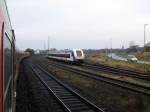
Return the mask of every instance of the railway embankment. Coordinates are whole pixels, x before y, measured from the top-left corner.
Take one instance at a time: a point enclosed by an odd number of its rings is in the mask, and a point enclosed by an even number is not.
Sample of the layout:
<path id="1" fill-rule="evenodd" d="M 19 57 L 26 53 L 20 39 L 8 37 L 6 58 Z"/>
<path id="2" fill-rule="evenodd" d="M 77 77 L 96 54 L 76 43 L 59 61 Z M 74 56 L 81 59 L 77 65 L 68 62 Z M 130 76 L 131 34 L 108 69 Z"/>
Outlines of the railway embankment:
<path id="1" fill-rule="evenodd" d="M 150 110 L 149 106 L 150 102 L 149 96 L 143 95 L 141 93 L 135 92 L 122 88 L 106 83 L 102 81 L 97 81 L 93 79 L 86 77 L 70 71 L 67 71 L 64 67 L 64 69 L 54 65 L 51 61 L 50 63 L 49 60 L 45 58 L 42 57 L 38 58 L 40 57 L 36 58 L 40 61 L 37 62 L 43 64 L 44 67 L 50 70 L 48 71 L 51 72 L 56 76 L 62 80 L 69 85 L 73 87 L 82 94 L 88 99 L 100 107 L 103 107 L 105 111 L 118 112 L 147 112 Z"/>
<path id="2" fill-rule="evenodd" d="M 43 86 L 39 80 L 34 74 L 30 66 L 32 60 L 30 57 L 29 59 L 25 59 L 22 63 L 20 68 L 20 72 L 18 76 L 17 82 L 16 93 L 16 112 L 58 112 L 64 112 L 60 110 L 59 111 L 59 106 L 56 105 L 56 102 L 54 98 L 48 93 L 47 89 Z"/>
<path id="3" fill-rule="evenodd" d="M 16 106 L 16 112 L 64 112 L 104 112 L 102 107 L 101 109 L 95 105 L 90 101 L 89 101 L 76 92 L 71 88 L 57 79 L 54 75 L 48 72 L 47 71 L 41 63 L 37 63 L 40 61 L 35 60 L 40 58 L 30 57 L 32 58 L 25 59 L 20 68 L 20 73 L 17 82 L 17 87 Z"/>
<path id="4" fill-rule="evenodd" d="M 134 62 L 123 61 L 117 60 L 112 59 L 104 54 L 97 54 L 99 55 L 88 56 L 86 59 L 86 61 L 91 63 L 98 64 L 102 64 L 107 66 L 119 68 L 132 70 L 136 71 L 145 72 L 149 72 L 150 74 L 150 65 L 145 64 L 141 64 Z"/>

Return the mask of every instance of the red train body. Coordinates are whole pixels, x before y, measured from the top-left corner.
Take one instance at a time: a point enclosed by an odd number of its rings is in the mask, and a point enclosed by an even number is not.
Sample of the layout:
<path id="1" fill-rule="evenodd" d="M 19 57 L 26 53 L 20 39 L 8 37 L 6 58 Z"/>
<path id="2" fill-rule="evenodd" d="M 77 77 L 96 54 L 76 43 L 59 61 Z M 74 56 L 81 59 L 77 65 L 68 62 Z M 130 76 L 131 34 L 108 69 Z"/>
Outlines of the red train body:
<path id="1" fill-rule="evenodd" d="M 1 45 L 0 50 L 0 83 L 0 112 L 6 112 L 10 110 L 12 110 L 13 92 L 13 79 L 15 71 L 14 70 L 14 58 L 15 50 L 14 52 L 15 44 L 15 40 L 14 35 L 10 21 L 7 9 L 6 2 L 3 0 L 1 0 L 0 3 L 0 47 Z"/>
<path id="2" fill-rule="evenodd" d="M 14 32 L 12 28 L 8 12 L 7 7 L 5 0 L 0 0 L 0 112 L 10 112 L 14 110 L 14 95 L 15 89 L 14 84 L 15 86 L 16 73 L 17 75 L 16 69 L 18 69 L 19 63 L 22 58 L 29 55 L 27 54 L 29 53 L 20 52 L 16 52 L 15 47 L 15 37 Z"/>
<path id="3" fill-rule="evenodd" d="M 3 105 L 3 81 L 2 83 L 3 79 L 3 71 L 2 67 L 3 63 L 3 52 L 2 51 L 3 47 L 2 43 L 3 45 L 2 39 L 3 25 L 3 17 L 1 7 L 0 10 L 0 112 L 2 112 L 3 107 L 2 103 Z"/>

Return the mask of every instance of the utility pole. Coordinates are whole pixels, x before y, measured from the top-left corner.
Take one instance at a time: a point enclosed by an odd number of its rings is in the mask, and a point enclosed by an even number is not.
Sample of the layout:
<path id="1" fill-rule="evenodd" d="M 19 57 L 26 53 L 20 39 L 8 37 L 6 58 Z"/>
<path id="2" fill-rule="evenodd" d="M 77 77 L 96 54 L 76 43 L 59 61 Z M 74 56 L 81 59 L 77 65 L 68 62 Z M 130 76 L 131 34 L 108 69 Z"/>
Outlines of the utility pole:
<path id="1" fill-rule="evenodd" d="M 44 41 L 44 50 L 46 50 L 46 46 Z"/>
<path id="2" fill-rule="evenodd" d="M 48 52 L 50 49 L 50 37 L 48 35 Z"/>
<path id="3" fill-rule="evenodd" d="M 110 42 L 111 52 L 111 59 L 112 57 L 112 38 L 110 38 Z"/>
<path id="4" fill-rule="evenodd" d="M 143 45 L 144 48 L 143 53 L 145 49 L 146 38 L 145 40 L 145 27 L 149 25 L 148 24 L 144 24 L 144 47 Z"/>
<path id="5" fill-rule="evenodd" d="M 146 42 L 145 35 L 145 27 L 149 25 L 148 24 L 144 24 L 144 44 L 143 48 L 144 46 L 143 54 L 145 50 L 145 42 L 146 44 L 145 40 Z M 144 59 L 143 58 L 145 64 L 145 57 L 143 57 Z"/>
<path id="6" fill-rule="evenodd" d="M 109 53 L 108 48 L 109 50 L 108 46 L 108 42 L 104 43 L 106 44 L 105 48 L 106 46 L 105 50 L 105 54 L 107 57 Z"/>

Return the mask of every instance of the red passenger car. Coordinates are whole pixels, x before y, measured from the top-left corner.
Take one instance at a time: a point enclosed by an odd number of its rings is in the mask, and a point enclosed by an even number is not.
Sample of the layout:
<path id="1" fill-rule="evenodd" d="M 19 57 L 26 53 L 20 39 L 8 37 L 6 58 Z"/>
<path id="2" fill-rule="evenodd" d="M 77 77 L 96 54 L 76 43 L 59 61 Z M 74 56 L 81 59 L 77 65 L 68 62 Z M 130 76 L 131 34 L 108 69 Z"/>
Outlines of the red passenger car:
<path id="1" fill-rule="evenodd" d="M 13 32 L 9 16 L 5 0 L 1 0 L 0 3 L 0 112 L 7 112 L 12 110 L 13 104 L 13 86 L 14 80 L 13 82 L 15 72 L 14 69 L 15 71 L 14 65 L 15 65 L 14 61 L 15 51 L 15 41 L 14 32 Z"/>

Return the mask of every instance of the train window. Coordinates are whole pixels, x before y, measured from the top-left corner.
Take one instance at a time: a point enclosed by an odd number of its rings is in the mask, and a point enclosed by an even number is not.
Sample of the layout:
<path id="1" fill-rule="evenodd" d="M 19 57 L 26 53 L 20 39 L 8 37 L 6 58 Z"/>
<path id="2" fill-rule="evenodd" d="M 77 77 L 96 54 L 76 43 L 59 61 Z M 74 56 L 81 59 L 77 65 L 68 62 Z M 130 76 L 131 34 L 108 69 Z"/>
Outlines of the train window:
<path id="1" fill-rule="evenodd" d="M 10 92 L 11 90 L 11 85 L 12 71 L 12 62 L 11 58 L 12 60 L 11 53 L 12 55 L 11 46 L 12 46 L 11 43 L 10 39 L 7 33 L 5 33 L 4 36 L 4 41 L 3 39 L 4 43 L 4 97 L 5 105 L 4 103 L 5 107 L 5 111 L 7 111 L 9 106 L 11 102 L 10 100 L 11 98 Z"/>
<path id="2" fill-rule="evenodd" d="M 70 54 L 65 54 L 66 59 L 67 58 L 70 58 Z"/>
<path id="3" fill-rule="evenodd" d="M 61 57 L 65 57 L 65 54 L 61 54 Z"/>
<path id="4" fill-rule="evenodd" d="M 70 58 L 70 54 L 49 54 L 49 56 L 61 57 Z"/>
<path id="5" fill-rule="evenodd" d="M 78 57 L 81 57 L 82 55 L 81 51 L 79 50 L 76 51 Z"/>
<path id="6" fill-rule="evenodd" d="M 48 54 L 49 56 L 53 56 L 53 54 Z"/>
<path id="7" fill-rule="evenodd" d="M 8 33 L 5 33 L 4 38 L 4 75 L 5 73 L 4 78 L 4 91 L 6 92 L 8 88 L 9 83 L 6 82 L 10 82 L 9 81 L 11 77 L 10 77 L 12 73 L 12 69 L 11 66 L 12 68 L 11 55 L 11 43 L 9 38 L 7 34 Z"/>

